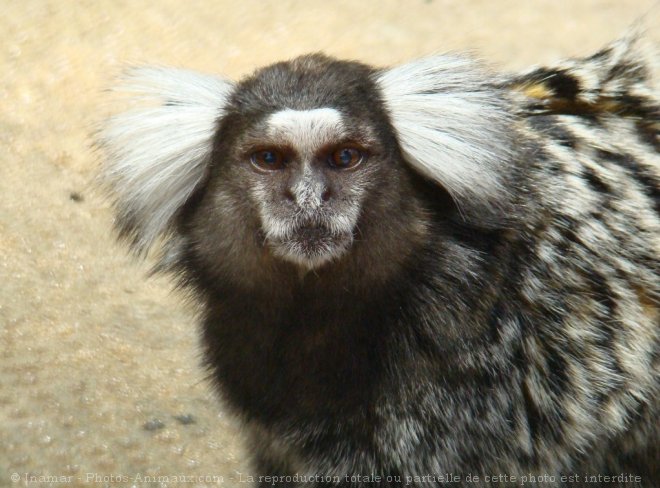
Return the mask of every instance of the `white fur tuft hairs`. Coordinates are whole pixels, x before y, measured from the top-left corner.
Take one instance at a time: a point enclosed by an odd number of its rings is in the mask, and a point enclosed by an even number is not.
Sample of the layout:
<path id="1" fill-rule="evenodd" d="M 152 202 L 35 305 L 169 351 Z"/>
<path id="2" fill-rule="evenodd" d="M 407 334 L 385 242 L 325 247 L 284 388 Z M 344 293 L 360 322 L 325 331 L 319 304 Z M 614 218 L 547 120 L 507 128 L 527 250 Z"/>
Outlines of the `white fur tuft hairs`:
<path id="1" fill-rule="evenodd" d="M 449 55 L 441 55 L 421 59 L 383 71 L 376 78 L 406 161 L 421 174 L 443 186 L 451 195 L 461 209 L 468 211 L 472 206 L 500 210 L 492 207 L 505 206 L 508 199 L 504 180 L 511 156 L 512 140 L 511 119 L 501 92 L 496 88 L 491 76 L 482 70 L 476 62 L 464 57 Z"/>
<path id="2" fill-rule="evenodd" d="M 126 75 L 121 90 L 132 94 L 135 101 L 148 103 L 147 107 L 137 108 L 110 118 L 100 132 L 99 145 L 106 154 L 106 163 L 101 175 L 102 182 L 107 185 L 115 196 L 118 210 L 118 227 L 123 234 L 129 237 L 134 250 L 139 253 L 147 252 L 157 238 L 166 232 L 176 213 L 191 195 L 203 177 L 211 154 L 216 126 L 233 86 L 230 82 L 211 76 L 184 70 L 156 67 L 143 67 L 130 70 Z"/>

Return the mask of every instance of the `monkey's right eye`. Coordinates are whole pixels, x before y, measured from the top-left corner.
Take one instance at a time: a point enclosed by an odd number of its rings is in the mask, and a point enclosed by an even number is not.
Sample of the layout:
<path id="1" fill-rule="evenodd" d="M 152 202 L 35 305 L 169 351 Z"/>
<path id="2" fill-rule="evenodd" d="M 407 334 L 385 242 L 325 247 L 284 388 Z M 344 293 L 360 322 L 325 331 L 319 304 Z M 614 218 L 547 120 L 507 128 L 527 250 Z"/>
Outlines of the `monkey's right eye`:
<path id="1" fill-rule="evenodd" d="M 278 170 L 284 168 L 285 159 L 283 154 L 276 150 L 266 149 L 268 150 L 261 150 L 253 153 L 250 157 L 251 162 L 260 169 L 271 170 Z"/>

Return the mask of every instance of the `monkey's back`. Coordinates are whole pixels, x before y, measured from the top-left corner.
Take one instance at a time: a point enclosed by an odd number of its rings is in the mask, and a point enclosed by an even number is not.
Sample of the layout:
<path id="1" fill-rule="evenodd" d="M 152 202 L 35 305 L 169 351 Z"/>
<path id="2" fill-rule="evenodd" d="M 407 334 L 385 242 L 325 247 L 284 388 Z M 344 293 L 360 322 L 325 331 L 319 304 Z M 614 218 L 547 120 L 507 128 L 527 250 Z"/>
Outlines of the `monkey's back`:
<path id="1" fill-rule="evenodd" d="M 647 470 L 644 481 L 658 480 L 658 423 L 657 400 L 660 378 L 659 345 L 660 319 L 660 107 L 653 81 L 653 65 L 631 39 L 614 44 L 589 58 L 572 60 L 553 67 L 535 69 L 513 80 L 509 87 L 524 94 L 521 111 L 523 130 L 534 141 L 529 166 L 530 176 L 529 191 L 538 207 L 528 209 L 539 214 L 526 231 L 528 253 L 518 285 L 519 297 L 533 333 L 522 331 L 524 356 L 529 363 L 523 384 L 532 434 L 547 439 L 541 452 L 560 460 L 563 445 L 588 446 L 608 431 L 613 437 L 602 451 L 587 446 L 585 469 L 595 471 Z"/>

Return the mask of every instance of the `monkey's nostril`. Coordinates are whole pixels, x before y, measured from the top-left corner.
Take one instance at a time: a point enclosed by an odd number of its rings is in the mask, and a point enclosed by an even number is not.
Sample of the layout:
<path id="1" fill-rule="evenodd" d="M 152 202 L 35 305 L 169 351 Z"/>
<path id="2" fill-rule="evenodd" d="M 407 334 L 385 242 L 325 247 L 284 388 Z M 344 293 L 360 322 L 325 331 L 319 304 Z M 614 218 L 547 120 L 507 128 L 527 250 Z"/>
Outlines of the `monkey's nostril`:
<path id="1" fill-rule="evenodd" d="M 321 197 L 322 201 L 326 202 L 330 199 L 332 195 L 330 189 L 327 189 L 322 193 Z"/>
<path id="2" fill-rule="evenodd" d="M 288 200 L 294 202 L 296 201 L 295 197 L 291 190 L 290 189 L 286 189 L 284 192 L 284 197 Z"/>

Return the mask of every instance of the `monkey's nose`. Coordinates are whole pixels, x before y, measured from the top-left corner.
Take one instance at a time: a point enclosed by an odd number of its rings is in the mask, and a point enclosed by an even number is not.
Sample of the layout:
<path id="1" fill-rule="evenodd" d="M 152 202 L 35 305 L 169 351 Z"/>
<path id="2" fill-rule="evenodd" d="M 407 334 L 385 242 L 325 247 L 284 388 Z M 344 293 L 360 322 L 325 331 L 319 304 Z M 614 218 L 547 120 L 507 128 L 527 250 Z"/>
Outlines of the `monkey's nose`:
<path id="1" fill-rule="evenodd" d="M 296 203 L 296 199 L 295 196 L 291 190 L 291 189 L 288 188 L 284 190 L 284 196 L 286 200 Z"/>
<path id="2" fill-rule="evenodd" d="M 286 200 L 296 204 L 302 208 L 316 208 L 329 201 L 332 197 L 332 190 L 324 184 L 311 184 L 303 182 L 300 182 L 284 190 L 284 197 Z"/>

